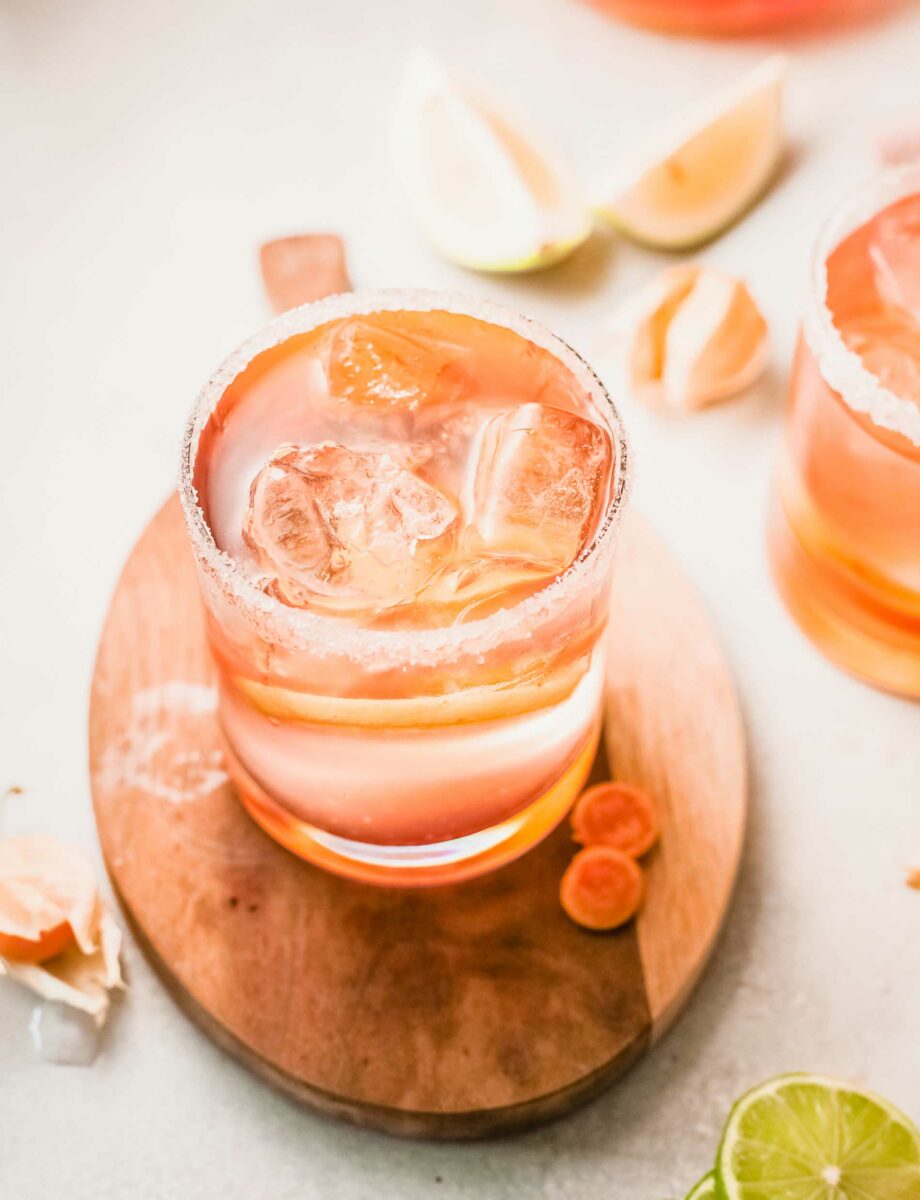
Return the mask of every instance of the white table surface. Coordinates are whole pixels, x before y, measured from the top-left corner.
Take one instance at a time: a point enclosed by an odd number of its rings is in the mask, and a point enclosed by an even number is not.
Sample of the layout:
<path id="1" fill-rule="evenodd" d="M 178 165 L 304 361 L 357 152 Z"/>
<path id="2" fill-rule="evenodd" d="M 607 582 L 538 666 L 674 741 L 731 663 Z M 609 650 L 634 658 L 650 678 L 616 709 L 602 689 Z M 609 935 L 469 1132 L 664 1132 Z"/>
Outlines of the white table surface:
<path id="1" fill-rule="evenodd" d="M 253 256 L 265 237 L 328 227 L 345 233 L 357 284 L 442 286 L 488 295 L 536 314 L 596 360 L 602 318 L 665 258 L 603 240 L 554 273 L 511 281 L 466 275 L 430 254 L 405 219 L 388 175 L 382 123 L 406 48 L 422 40 L 505 91 L 589 173 L 643 137 L 648 125 L 740 71 L 776 44 L 670 41 L 621 27 L 574 3 L 551 0 L 217 2 L 10 0 L 0 7 L 0 513 L 0 782 L 29 788 L 10 808 L 9 830 L 48 829 L 97 853 L 86 772 L 86 706 L 95 645 L 115 577 L 135 537 L 172 486 L 183 418 L 209 370 L 267 315 Z M 59 1068 L 35 1058 L 26 1029 L 32 1000 L 7 981 L 0 982 L 0 1195 L 6 1200 L 159 1198 L 409 1200 L 463 1197 L 657 1200 L 682 1194 L 709 1165 L 726 1107 L 736 1094 L 774 1072 L 810 1068 L 868 1080 L 920 1118 L 920 895 L 904 886 L 904 868 L 920 862 L 920 708 L 860 686 L 829 666 L 791 625 L 769 582 L 763 544 L 764 514 L 809 246 L 823 212 L 872 170 L 874 134 L 920 105 L 920 14 L 915 6 L 870 28 L 789 42 L 797 59 L 788 94 L 794 161 L 770 197 L 702 257 L 748 278 L 771 322 L 776 348 L 770 377 L 748 397 L 690 420 L 662 420 L 621 399 L 641 467 L 635 500 L 656 523 L 705 595 L 736 671 L 750 735 L 753 815 L 740 885 L 719 952 L 684 1016 L 659 1048 L 606 1096 L 562 1123 L 499 1142 L 462 1146 L 402 1142 L 317 1118 L 273 1093 L 213 1047 L 175 1008 L 130 940 L 125 954 L 131 985 L 94 1068 Z"/>

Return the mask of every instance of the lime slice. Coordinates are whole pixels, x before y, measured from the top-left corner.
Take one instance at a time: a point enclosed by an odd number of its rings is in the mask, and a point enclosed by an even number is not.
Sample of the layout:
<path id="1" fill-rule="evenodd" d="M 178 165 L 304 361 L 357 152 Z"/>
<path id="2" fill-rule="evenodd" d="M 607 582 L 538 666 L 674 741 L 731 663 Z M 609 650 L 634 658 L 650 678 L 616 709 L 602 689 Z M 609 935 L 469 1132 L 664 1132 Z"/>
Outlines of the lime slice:
<path id="1" fill-rule="evenodd" d="M 566 256 L 587 238 L 592 224 L 581 191 L 567 170 L 543 147 L 530 138 L 495 103 L 428 53 L 416 52 L 408 66 L 398 102 L 392 137 L 392 155 L 397 175 L 422 235 L 446 258 L 466 268 L 497 272 L 527 271 L 547 266 Z"/>
<path id="2" fill-rule="evenodd" d="M 728 1120 L 716 1163 L 717 1189 L 723 1200 L 917 1200 L 920 1195 L 920 1134 L 909 1119 L 888 1102 L 857 1087 L 826 1078 L 802 1074 L 777 1077 L 750 1092 L 737 1103 Z"/>
<path id="3" fill-rule="evenodd" d="M 686 1200 L 716 1200 L 717 1194 L 715 1176 L 715 1172 L 710 1172 L 694 1186 L 686 1198 Z"/>
<path id="4" fill-rule="evenodd" d="M 761 194 L 777 167 L 783 147 L 782 94 L 787 62 L 783 56 L 772 56 L 731 87 L 710 98 L 678 128 L 665 130 L 635 162 L 629 164 L 597 191 L 597 212 L 627 236 L 656 248 L 685 249 L 711 239 L 738 218 Z"/>

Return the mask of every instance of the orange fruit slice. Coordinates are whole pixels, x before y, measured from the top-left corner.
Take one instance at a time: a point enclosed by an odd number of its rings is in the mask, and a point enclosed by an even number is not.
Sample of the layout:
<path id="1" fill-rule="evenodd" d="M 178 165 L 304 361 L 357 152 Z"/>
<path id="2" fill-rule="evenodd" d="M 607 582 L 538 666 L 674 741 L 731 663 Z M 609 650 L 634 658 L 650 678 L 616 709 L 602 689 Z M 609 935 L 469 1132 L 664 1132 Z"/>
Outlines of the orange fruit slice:
<path id="1" fill-rule="evenodd" d="M 277 719 L 372 728 L 422 728 L 479 722 L 518 715 L 556 704 L 568 696 L 585 673 L 584 659 L 564 667 L 556 668 L 531 682 L 520 682 L 513 685 L 472 687 L 445 694 L 392 699 L 343 697 L 304 693 L 263 684 L 237 675 L 232 682 L 260 712 Z"/>
<path id="2" fill-rule="evenodd" d="M 571 820 L 574 839 L 586 846 L 609 846 L 638 859 L 653 846 L 659 835 L 660 826 L 656 811 L 647 793 L 636 786 L 615 782 L 596 784 L 584 792 L 573 809 Z"/>
<path id="3" fill-rule="evenodd" d="M 592 846 L 578 852 L 564 874 L 560 889 L 560 897 L 563 909 L 574 922 L 589 930 L 604 931 L 620 927 L 632 918 L 640 908 L 644 887 L 642 871 L 634 858 L 617 849 L 607 846 Z"/>

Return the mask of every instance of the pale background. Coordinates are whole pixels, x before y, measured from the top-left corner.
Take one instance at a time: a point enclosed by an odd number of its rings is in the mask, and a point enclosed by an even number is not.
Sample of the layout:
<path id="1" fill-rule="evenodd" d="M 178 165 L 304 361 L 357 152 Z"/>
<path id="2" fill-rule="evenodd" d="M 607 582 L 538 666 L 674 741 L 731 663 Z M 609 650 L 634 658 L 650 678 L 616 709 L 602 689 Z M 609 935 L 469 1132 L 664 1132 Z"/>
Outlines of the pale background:
<path id="1" fill-rule="evenodd" d="M 466 275 L 433 257 L 405 220 L 387 173 L 383 123 L 407 47 L 423 40 L 508 94 L 590 174 L 643 137 L 648 127 L 760 58 L 768 44 L 670 41 L 620 27 L 563 0 L 217 2 L 90 0 L 4 0 L 0 5 L 0 546 L 0 781 L 29 787 L 10 813 L 12 829 L 47 828 L 96 852 L 86 773 L 86 703 L 94 650 L 110 591 L 132 542 L 173 484 L 181 426 L 199 385 L 222 357 L 267 317 L 254 259 L 261 239 L 328 227 L 345 233 L 357 284 L 446 286 L 503 299 L 540 317 L 604 367 L 599 327 L 613 307 L 665 259 L 623 244 L 600 246 L 544 277 L 508 282 Z M 466 1146 L 404 1143 L 321 1120 L 276 1096 L 213 1048 L 173 1006 L 132 943 L 126 953 L 132 988 L 93 1069 L 57 1068 L 34 1058 L 27 1032 L 31 1000 L 0 982 L 0 1196 L 18 1200 L 148 1198 L 411 1200 L 463 1197 L 656 1200 L 682 1194 L 709 1165 L 727 1104 L 742 1089 L 779 1070 L 816 1069 L 867 1079 L 920 1118 L 920 895 L 904 887 L 904 868 L 920 861 L 920 708 L 863 688 L 826 665 L 785 617 L 768 580 L 763 544 L 764 514 L 809 246 L 823 212 L 872 170 L 874 135 L 920 106 L 920 16 L 915 6 L 874 27 L 790 43 L 797 59 L 788 97 L 795 161 L 770 198 L 702 257 L 747 277 L 770 319 L 776 343 L 771 377 L 750 396 L 689 421 L 663 421 L 622 400 L 641 466 L 635 502 L 654 520 L 705 595 L 736 671 L 750 733 L 753 796 L 750 836 L 738 895 L 717 958 L 685 1015 L 657 1051 L 600 1101 L 561 1123 L 501 1142 Z"/>

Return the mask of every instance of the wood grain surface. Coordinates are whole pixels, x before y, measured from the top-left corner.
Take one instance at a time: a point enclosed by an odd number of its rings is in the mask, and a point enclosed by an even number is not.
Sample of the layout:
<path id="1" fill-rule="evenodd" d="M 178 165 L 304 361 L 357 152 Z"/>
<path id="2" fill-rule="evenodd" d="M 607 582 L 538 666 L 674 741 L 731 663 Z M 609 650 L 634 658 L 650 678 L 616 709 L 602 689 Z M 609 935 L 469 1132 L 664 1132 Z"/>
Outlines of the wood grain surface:
<path id="1" fill-rule="evenodd" d="M 663 809 L 661 845 L 650 855 L 648 898 L 638 922 L 612 935 L 592 935 L 570 924 L 558 904 L 558 884 L 573 847 L 564 826 L 520 861 L 480 880 L 426 891 L 380 890 L 325 874 L 279 848 L 246 816 L 224 774 L 214 708 L 215 698 L 194 571 L 176 498 L 171 499 L 148 526 L 127 563 L 112 601 L 96 663 L 90 713 L 91 777 L 99 834 L 106 863 L 135 935 L 176 999 L 205 1032 L 257 1074 L 324 1112 L 397 1134 L 475 1138 L 558 1116 L 602 1089 L 642 1053 L 680 1007 L 713 946 L 727 904 L 739 856 L 746 802 L 743 734 L 731 681 L 710 626 L 690 587 L 651 530 L 634 517 L 626 530 L 615 583 L 606 744 L 619 777 L 647 784 Z M 595 779 L 610 774 L 603 752 L 595 765 Z"/>

